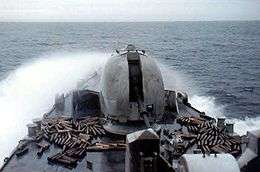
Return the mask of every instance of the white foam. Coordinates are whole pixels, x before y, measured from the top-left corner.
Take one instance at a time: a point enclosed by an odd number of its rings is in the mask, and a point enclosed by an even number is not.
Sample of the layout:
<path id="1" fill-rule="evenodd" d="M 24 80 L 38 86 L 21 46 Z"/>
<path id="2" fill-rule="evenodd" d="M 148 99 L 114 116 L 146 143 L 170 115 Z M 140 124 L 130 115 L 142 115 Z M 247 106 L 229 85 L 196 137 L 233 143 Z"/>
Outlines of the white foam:
<path id="1" fill-rule="evenodd" d="M 17 145 L 17 141 L 27 133 L 26 124 L 30 123 L 33 118 L 42 117 L 43 113 L 49 110 L 53 104 L 56 93 L 65 93 L 76 88 L 78 81 L 92 76 L 95 71 L 102 67 L 109 55 L 98 53 L 78 53 L 70 54 L 56 53 L 48 56 L 44 56 L 39 59 L 21 66 L 13 72 L 5 79 L 0 82 L 0 146 L 0 161 L 2 161 L 4 157 L 9 155 L 13 148 Z"/>
<path id="2" fill-rule="evenodd" d="M 260 128 L 260 117 L 250 118 L 246 117 L 248 118 L 245 118 L 245 120 L 235 119 L 230 119 L 230 121 L 234 123 L 234 128 L 235 132 L 236 132 L 240 135 L 244 135 L 248 132 L 246 131 L 259 130 Z"/>
<path id="3" fill-rule="evenodd" d="M 234 124 L 234 131 L 241 136 L 244 135 L 249 131 L 260 129 L 260 117 L 251 118 L 247 117 L 243 120 L 234 118 L 232 118 L 225 116 L 225 112 L 224 110 L 225 106 L 223 105 L 216 105 L 214 97 L 200 96 L 195 95 L 191 97 L 190 101 L 193 106 L 201 111 L 205 112 L 208 115 L 215 118 L 222 117 L 226 117 L 226 122 L 229 122 Z"/>
<path id="4" fill-rule="evenodd" d="M 202 96 L 195 95 L 191 96 L 190 100 L 189 100 L 193 107 L 200 110 L 200 111 L 204 112 L 208 115 L 215 118 L 220 117 L 224 117 L 224 105 L 216 105 L 215 100 L 215 98 L 211 96 Z"/>

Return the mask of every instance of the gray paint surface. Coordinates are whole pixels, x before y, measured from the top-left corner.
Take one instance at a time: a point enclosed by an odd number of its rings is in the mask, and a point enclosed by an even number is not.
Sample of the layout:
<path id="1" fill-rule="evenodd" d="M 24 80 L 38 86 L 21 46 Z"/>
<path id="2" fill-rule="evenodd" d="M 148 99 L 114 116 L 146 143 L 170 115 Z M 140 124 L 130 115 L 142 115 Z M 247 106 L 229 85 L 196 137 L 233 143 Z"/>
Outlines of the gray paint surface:
<path id="1" fill-rule="evenodd" d="M 103 74 L 101 80 L 101 102 L 102 112 L 106 115 L 117 118 L 124 118 L 131 121 L 137 120 L 141 120 L 139 112 L 137 102 L 129 102 L 129 72 L 128 67 L 127 53 L 113 56 L 109 59 L 104 69 Z M 143 91 L 144 99 L 141 105 L 141 109 L 145 109 L 147 105 L 153 104 L 154 108 L 153 113 L 155 116 L 151 117 L 152 119 L 158 117 L 163 114 L 164 108 L 164 88 L 162 76 L 160 71 L 154 60 L 152 58 L 145 55 L 139 54 L 140 58 L 140 62 L 142 75 Z"/>

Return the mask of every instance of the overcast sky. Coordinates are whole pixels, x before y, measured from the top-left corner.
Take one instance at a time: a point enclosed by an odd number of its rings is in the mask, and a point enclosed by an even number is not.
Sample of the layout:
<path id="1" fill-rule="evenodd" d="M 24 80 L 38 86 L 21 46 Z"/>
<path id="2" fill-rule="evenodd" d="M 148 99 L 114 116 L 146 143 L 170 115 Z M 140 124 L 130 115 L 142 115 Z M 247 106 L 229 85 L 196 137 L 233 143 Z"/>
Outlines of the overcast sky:
<path id="1" fill-rule="evenodd" d="M 260 20 L 260 0 L 0 0 L 0 21 L 92 21 L 90 22 L 97 21 L 172 21 L 195 20 Z"/>

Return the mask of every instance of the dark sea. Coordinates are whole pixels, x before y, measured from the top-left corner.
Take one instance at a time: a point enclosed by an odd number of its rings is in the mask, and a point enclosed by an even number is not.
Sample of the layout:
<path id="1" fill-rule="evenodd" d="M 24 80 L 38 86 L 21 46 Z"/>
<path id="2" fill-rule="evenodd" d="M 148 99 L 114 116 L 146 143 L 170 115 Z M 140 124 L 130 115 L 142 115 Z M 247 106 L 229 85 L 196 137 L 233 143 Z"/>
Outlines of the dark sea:
<path id="1" fill-rule="evenodd" d="M 6 147 L 10 148 L 13 143 L 9 144 L 24 134 L 25 128 L 20 128 L 33 118 L 35 113 L 44 111 L 53 103 L 52 99 L 56 92 L 66 92 L 74 87 L 78 75 L 83 75 L 87 72 L 85 68 L 96 70 L 92 67 L 105 61 L 103 56 L 108 56 L 118 48 L 123 48 L 126 44 L 131 43 L 143 49 L 158 61 L 166 81 L 170 80 L 178 89 L 187 88 L 192 104 L 200 110 L 226 117 L 241 126 L 236 128 L 238 132 L 242 133 L 251 128 L 260 128 L 260 21 L 224 21 L 222 22 L 159 22 L 137 23 L 0 23 L 0 114 L 3 127 L 0 128 L 0 144 L 9 146 L 0 148 L 0 158 L 8 152 Z M 7 139 L 2 139 L 7 135 L 12 135 Z M 36 108 L 43 110 L 37 112 Z M 21 123 L 15 123 L 18 119 Z M 12 132 L 9 128 L 14 128 Z"/>

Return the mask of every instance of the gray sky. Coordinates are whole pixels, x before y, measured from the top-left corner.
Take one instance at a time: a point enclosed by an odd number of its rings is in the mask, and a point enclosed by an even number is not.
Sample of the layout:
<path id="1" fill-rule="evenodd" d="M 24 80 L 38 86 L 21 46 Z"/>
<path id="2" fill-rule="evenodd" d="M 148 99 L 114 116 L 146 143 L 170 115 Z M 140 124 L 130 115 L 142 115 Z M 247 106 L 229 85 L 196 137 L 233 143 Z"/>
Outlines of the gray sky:
<path id="1" fill-rule="evenodd" d="M 97 21 L 172 21 L 195 20 L 260 20 L 260 0 L 0 0 L 0 21 L 92 21 L 90 22 Z"/>

